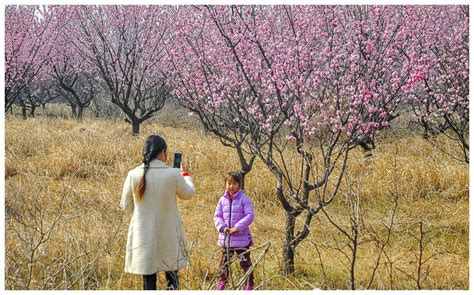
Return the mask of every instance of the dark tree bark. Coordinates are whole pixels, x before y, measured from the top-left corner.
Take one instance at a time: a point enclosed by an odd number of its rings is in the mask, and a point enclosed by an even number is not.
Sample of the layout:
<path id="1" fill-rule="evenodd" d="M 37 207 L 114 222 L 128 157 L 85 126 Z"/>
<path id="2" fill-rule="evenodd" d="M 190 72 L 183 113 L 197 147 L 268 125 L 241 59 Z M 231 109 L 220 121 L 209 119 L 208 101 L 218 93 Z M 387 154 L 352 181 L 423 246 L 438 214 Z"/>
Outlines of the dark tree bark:
<path id="1" fill-rule="evenodd" d="M 30 110 L 30 116 L 34 118 L 35 116 L 35 111 L 37 107 L 36 105 L 31 105 Z"/>
<path id="2" fill-rule="evenodd" d="M 22 104 L 24 105 L 21 105 L 22 116 L 23 120 L 26 120 L 27 118 L 27 109 L 26 105 Z"/>
<path id="3" fill-rule="evenodd" d="M 138 135 L 140 130 L 140 123 L 136 121 L 135 120 L 132 124 L 132 134 L 134 135 Z"/>
<path id="4" fill-rule="evenodd" d="M 84 110 L 89 106 L 96 95 L 96 91 L 91 78 L 85 74 L 80 74 L 76 72 L 71 75 L 66 69 L 72 66 L 66 58 L 62 67 L 55 65 L 53 67 L 53 73 L 52 75 L 57 84 L 57 91 L 62 94 L 62 96 L 66 98 L 68 104 L 71 108 L 72 116 L 78 120 L 82 120 L 83 118 Z"/>
<path id="5" fill-rule="evenodd" d="M 293 274 L 295 270 L 294 265 L 295 267 L 295 248 L 293 244 L 295 227 L 296 219 L 294 215 L 290 212 L 286 212 L 285 236 L 283 248 L 283 269 L 282 271 L 285 276 Z"/>

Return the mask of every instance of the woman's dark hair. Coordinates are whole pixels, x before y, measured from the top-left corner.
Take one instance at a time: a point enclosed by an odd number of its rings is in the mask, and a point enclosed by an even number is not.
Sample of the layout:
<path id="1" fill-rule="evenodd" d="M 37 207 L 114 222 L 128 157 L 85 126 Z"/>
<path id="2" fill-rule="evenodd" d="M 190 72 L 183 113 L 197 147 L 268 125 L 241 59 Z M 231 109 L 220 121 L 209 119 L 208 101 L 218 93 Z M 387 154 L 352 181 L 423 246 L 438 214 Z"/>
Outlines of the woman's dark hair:
<path id="1" fill-rule="evenodd" d="M 146 174 L 149 168 L 151 161 L 157 157 L 162 151 L 166 151 L 167 147 L 165 140 L 161 137 L 157 135 L 152 135 L 147 138 L 144 146 L 143 153 L 144 173 L 142 178 L 136 188 L 137 196 L 137 200 L 140 201 L 143 197 L 145 191 L 146 185 Z"/>
<path id="2" fill-rule="evenodd" d="M 240 185 L 238 186 L 242 186 L 242 177 L 241 173 L 233 171 L 232 172 L 228 172 L 225 178 L 225 180 L 226 184 L 228 180 L 231 179 L 232 179 Z"/>

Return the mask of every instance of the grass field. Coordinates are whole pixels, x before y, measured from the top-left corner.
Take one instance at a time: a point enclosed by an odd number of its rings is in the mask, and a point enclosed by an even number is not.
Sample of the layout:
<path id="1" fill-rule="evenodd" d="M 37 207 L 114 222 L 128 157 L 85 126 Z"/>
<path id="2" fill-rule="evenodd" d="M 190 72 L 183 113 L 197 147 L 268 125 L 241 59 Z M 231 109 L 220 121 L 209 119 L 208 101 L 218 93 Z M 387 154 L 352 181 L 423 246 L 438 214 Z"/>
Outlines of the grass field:
<path id="1" fill-rule="evenodd" d="M 5 289 L 142 289 L 141 277 L 123 273 L 124 251 L 130 215 L 122 214 L 118 206 L 126 172 L 141 163 L 141 152 L 146 136 L 155 133 L 162 135 L 168 142 L 170 159 L 174 150 L 183 152 L 198 193 L 192 201 L 180 201 L 179 205 L 190 247 L 191 264 L 180 272 L 181 289 L 204 289 L 212 287 L 212 279 L 218 267 L 220 251 L 216 243 L 217 235 L 213 226 L 213 213 L 218 199 L 223 193 L 223 175 L 228 171 L 238 169 L 237 157 L 233 150 L 222 146 L 216 138 L 203 132 L 199 124 L 178 124 L 162 123 L 158 120 L 143 125 L 139 136 L 132 136 L 130 126 L 121 121 L 85 118 L 81 123 L 71 119 L 38 117 L 24 120 L 15 116 L 6 116 L 5 177 L 6 242 L 5 247 Z M 398 196 L 391 237 L 384 249 L 371 289 L 469 289 L 469 221 L 468 166 L 451 159 L 415 135 L 390 132 L 381 135 L 371 158 L 363 159 L 361 151 L 355 150 L 351 156 L 348 171 L 359 183 L 361 234 L 356 263 L 356 288 L 367 289 L 382 243 L 386 238 L 393 196 Z M 257 246 L 270 242 L 271 246 L 263 261 L 255 269 L 256 289 L 350 289 L 349 265 L 347 240 L 321 213 L 316 216 L 311 225 L 311 234 L 297 249 L 295 274 L 286 278 L 280 274 L 282 243 L 285 219 L 283 210 L 275 197 L 275 179 L 258 160 L 246 180 L 246 192 L 254 201 L 256 219 L 251 228 Z M 347 199 L 342 192 L 327 209 L 333 220 L 345 228 L 350 225 Z M 160 273 L 160 288 L 164 285 L 164 275 Z M 256 249 L 251 256 L 256 258 L 260 252 Z M 420 221 L 424 227 L 420 234 Z"/>

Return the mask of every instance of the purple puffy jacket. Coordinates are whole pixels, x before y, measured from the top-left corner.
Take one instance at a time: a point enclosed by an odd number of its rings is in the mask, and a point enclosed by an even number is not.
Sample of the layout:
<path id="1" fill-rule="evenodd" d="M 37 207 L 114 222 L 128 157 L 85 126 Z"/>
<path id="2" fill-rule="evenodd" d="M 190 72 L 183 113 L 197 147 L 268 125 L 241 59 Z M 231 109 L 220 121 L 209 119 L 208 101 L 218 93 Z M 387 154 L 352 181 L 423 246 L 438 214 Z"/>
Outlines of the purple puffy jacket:
<path id="1" fill-rule="evenodd" d="M 214 223 L 216 228 L 219 232 L 218 244 L 220 247 L 229 246 L 233 248 L 242 248 L 253 244 L 253 238 L 250 232 L 249 225 L 254 221 L 254 214 L 253 205 L 249 197 L 244 194 L 240 189 L 231 199 L 229 194 L 227 191 L 219 200 L 214 216 Z M 238 230 L 237 232 L 230 236 L 230 246 L 229 243 L 229 239 L 223 231 L 224 227 L 230 228 L 235 226 Z"/>

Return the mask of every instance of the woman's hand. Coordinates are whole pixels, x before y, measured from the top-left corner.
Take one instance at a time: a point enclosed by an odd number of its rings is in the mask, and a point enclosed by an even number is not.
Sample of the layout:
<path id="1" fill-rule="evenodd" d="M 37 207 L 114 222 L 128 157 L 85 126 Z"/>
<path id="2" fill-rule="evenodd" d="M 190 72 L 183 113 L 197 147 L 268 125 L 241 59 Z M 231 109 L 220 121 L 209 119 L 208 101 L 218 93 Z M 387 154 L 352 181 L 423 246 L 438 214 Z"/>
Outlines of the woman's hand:
<path id="1" fill-rule="evenodd" d="M 190 175 L 188 174 L 190 173 L 186 172 L 184 167 L 185 167 L 183 163 L 183 160 L 180 164 L 180 171 L 181 175 L 186 176 Z"/>

